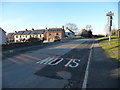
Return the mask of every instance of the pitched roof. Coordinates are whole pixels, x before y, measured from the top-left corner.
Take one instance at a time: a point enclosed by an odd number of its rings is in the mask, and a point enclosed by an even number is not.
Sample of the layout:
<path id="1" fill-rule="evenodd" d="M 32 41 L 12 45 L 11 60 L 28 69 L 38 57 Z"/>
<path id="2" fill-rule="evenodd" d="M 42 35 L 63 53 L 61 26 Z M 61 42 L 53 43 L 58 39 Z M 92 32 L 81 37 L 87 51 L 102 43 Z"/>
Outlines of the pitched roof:
<path id="1" fill-rule="evenodd" d="M 7 32 L 5 31 L 0 27 L 0 30 L 4 32 L 5 33 Z"/>
<path id="2" fill-rule="evenodd" d="M 8 33 L 7 36 L 14 36 L 14 33 Z"/>
<path id="3" fill-rule="evenodd" d="M 17 31 L 19 32 L 15 33 L 15 35 L 21 35 L 26 31 Z"/>
<path id="4" fill-rule="evenodd" d="M 28 31 L 26 31 L 22 34 L 24 35 L 28 35 L 32 32 L 30 30 Z"/>
<path id="5" fill-rule="evenodd" d="M 65 31 L 61 28 L 50 28 L 46 31 Z"/>
<path id="6" fill-rule="evenodd" d="M 35 30 L 30 33 L 31 34 L 42 34 L 46 31 L 44 30 Z"/>
<path id="7" fill-rule="evenodd" d="M 74 34 L 74 33 L 71 29 L 67 28 L 67 30 L 68 30 Z"/>
<path id="8" fill-rule="evenodd" d="M 62 28 L 51 28 L 47 29 L 39 29 L 33 30 L 21 31 L 16 32 L 15 35 L 23 35 L 36 34 L 42 34 L 47 32 L 60 31 L 64 31 L 64 29 Z"/>

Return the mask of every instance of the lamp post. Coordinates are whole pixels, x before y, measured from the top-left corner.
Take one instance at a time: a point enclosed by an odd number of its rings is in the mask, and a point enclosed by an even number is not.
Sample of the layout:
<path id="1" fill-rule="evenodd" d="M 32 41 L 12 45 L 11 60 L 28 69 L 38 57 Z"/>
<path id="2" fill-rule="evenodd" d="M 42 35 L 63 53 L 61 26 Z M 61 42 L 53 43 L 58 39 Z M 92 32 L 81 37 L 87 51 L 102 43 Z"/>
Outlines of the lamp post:
<path id="1" fill-rule="evenodd" d="M 111 11 L 107 13 L 106 16 L 108 16 L 108 20 L 109 32 L 109 44 L 111 41 L 111 32 L 112 20 L 113 19 L 112 16 L 114 16 L 114 12 L 113 14 Z"/>

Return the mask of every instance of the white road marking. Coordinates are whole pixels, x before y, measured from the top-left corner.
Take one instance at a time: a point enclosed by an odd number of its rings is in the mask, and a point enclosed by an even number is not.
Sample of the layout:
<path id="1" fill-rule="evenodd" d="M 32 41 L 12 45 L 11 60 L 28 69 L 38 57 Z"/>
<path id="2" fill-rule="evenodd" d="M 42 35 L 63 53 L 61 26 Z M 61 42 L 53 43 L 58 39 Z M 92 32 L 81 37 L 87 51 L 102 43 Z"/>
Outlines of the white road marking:
<path id="1" fill-rule="evenodd" d="M 64 60 L 64 58 L 57 58 L 53 57 L 49 57 L 43 60 L 41 60 L 35 63 L 39 64 L 37 63 L 42 64 L 53 65 L 57 65 L 58 64 Z M 75 59 L 65 58 L 66 61 L 66 59 L 70 61 L 66 62 L 68 63 L 63 66 L 67 67 L 76 68 L 79 64 L 79 63 L 75 61 L 80 61 L 80 59 Z M 53 63 L 54 61 L 55 63 Z M 56 61 L 57 62 L 55 62 L 55 61 Z M 73 65 L 74 64 L 76 65 Z"/>
<path id="2" fill-rule="evenodd" d="M 49 62 L 54 60 L 54 57 L 50 57 L 52 58 L 46 60 L 44 63 L 44 64 L 48 64 Z M 40 64 L 42 64 L 41 62 Z"/>
<path id="3" fill-rule="evenodd" d="M 35 63 L 42 63 L 46 61 L 52 57 L 49 57 L 43 60 L 41 60 Z"/>
<path id="4" fill-rule="evenodd" d="M 73 63 L 77 64 L 73 66 L 71 65 L 73 64 L 69 64 L 69 67 L 74 68 L 78 66 L 80 64 L 76 62 L 75 63 L 76 59 L 73 59 Z"/>
<path id="5" fill-rule="evenodd" d="M 92 52 L 94 41 L 93 44 L 92 44 L 89 56 L 87 66 L 85 73 L 85 75 L 82 86 L 82 90 L 86 90 L 87 86 L 88 74 L 88 72 L 90 61 L 92 53 Z"/>
<path id="6" fill-rule="evenodd" d="M 66 67 L 74 60 L 72 59 L 64 66 Z"/>
<path id="7" fill-rule="evenodd" d="M 62 59 L 58 58 L 56 58 L 56 59 L 48 63 L 48 65 L 57 65 L 58 64 L 62 61 L 63 61 L 63 58 L 60 58 Z M 55 63 L 53 64 L 51 63 L 53 62 L 57 60 L 59 60 L 57 59 L 61 59 Z"/>

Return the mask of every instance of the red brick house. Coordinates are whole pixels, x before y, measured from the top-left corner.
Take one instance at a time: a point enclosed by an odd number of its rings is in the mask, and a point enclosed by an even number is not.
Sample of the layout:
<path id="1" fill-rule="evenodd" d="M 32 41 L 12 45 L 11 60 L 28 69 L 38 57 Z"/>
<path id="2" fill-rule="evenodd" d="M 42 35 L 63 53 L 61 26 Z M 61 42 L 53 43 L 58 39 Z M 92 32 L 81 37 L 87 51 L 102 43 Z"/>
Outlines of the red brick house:
<path id="1" fill-rule="evenodd" d="M 47 29 L 45 33 L 45 37 L 46 41 L 51 42 L 52 42 L 56 39 L 63 39 L 65 36 L 65 32 L 64 27 L 60 28 L 51 28 Z"/>

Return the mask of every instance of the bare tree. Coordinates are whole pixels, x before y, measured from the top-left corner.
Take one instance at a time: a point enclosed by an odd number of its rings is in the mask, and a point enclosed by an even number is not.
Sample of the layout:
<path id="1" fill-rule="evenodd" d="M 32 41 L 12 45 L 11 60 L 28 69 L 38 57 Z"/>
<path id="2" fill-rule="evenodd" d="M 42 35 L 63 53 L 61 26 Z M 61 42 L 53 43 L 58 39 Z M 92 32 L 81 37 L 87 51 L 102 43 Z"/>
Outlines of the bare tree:
<path id="1" fill-rule="evenodd" d="M 112 35 L 117 35 L 117 30 L 115 26 L 115 24 L 113 24 L 113 27 L 111 31 L 112 33 Z"/>
<path id="2" fill-rule="evenodd" d="M 66 23 L 68 24 L 64 25 L 74 32 L 77 32 L 78 28 L 76 24 L 72 23 Z"/>
<path id="3" fill-rule="evenodd" d="M 93 29 L 91 25 L 86 25 L 86 28 L 84 29 L 88 30 L 88 31 Z"/>

